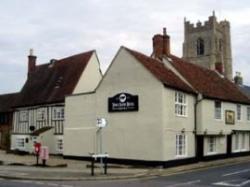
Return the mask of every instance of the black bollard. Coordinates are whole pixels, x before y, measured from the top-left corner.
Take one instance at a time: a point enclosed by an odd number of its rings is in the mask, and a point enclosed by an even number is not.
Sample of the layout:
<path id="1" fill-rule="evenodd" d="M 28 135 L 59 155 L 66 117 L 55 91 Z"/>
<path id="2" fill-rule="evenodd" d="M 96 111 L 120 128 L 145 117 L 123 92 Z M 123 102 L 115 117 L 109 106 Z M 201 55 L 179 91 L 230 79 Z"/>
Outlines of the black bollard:
<path id="1" fill-rule="evenodd" d="M 39 164 L 39 153 L 36 153 L 36 166 L 40 165 Z"/>
<path id="2" fill-rule="evenodd" d="M 108 158 L 106 156 L 104 159 L 104 174 L 107 175 L 107 166 Z"/>
<path id="3" fill-rule="evenodd" d="M 44 158 L 42 161 L 42 165 L 45 166 L 46 166 L 46 160 Z"/>
<path id="4" fill-rule="evenodd" d="M 94 168 L 95 158 L 93 156 L 91 164 L 91 176 L 94 176 Z"/>

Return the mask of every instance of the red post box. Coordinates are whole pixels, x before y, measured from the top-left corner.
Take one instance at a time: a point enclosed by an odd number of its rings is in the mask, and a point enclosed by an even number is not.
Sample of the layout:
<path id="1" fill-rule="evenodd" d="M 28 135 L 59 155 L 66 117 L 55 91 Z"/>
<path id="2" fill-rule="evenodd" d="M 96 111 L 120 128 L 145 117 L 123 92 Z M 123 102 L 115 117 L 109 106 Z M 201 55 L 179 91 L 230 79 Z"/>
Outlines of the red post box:
<path id="1" fill-rule="evenodd" d="M 41 143 L 35 143 L 34 145 L 34 149 L 36 154 L 40 154 L 39 153 L 41 149 Z"/>

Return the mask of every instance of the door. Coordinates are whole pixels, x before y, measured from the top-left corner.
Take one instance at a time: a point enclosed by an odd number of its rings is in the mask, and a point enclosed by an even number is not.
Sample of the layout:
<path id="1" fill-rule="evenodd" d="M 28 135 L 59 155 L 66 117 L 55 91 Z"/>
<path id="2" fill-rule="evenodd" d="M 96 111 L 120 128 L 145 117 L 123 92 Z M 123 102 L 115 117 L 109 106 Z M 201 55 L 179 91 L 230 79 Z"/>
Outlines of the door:
<path id="1" fill-rule="evenodd" d="M 232 135 L 227 135 L 227 155 L 230 155 L 232 152 Z"/>
<path id="2" fill-rule="evenodd" d="M 204 155 L 204 136 L 196 136 L 196 156 L 198 160 L 202 160 L 202 159 Z"/>

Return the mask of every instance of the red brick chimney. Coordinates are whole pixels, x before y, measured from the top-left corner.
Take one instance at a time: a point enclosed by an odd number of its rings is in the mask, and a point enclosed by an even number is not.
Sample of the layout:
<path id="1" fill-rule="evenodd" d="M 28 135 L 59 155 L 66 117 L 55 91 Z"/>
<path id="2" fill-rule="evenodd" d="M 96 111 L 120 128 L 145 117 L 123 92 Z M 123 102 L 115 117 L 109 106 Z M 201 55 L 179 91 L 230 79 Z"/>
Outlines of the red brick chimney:
<path id="1" fill-rule="evenodd" d="M 157 58 L 162 59 L 163 56 L 167 56 L 170 55 L 170 37 L 167 35 L 166 28 L 163 28 L 163 35 L 159 34 L 154 35 L 153 40 L 153 57 Z"/>
<path id="2" fill-rule="evenodd" d="M 218 63 L 215 63 L 215 70 L 222 75 L 224 74 L 224 69 L 223 64 L 219 62 L 220 63 L 216 62 Z"/>
<path id="3" fill-rule="evenodd" d="M 37 57 L 33 55 L 33 49 L 30 49 L 30 53 L 28 57 L 28 74 L 32 72 L 36 69 L 36 59 Z"/>

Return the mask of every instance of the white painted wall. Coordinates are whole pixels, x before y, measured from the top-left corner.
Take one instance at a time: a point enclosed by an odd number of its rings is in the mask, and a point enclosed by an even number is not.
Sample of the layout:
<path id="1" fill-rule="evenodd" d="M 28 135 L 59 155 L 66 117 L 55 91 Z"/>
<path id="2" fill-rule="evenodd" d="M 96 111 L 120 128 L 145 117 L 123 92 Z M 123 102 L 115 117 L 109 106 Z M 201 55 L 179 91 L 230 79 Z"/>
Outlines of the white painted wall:
<path id="1" fill-rule="evenodd" d="M 89 92 L 95 90 L 95 89 L 99 83 L 102 78 L 101 69 L 100 71 L 100 66 L 96 52 L 94 52 L 91 57 L 80 78 L 73 92 L 73 94 L 81 93 L 85 92 Z"/>
<path id="2" fill-rule="evenodd" d="M 242 111 L 242 119 L 241 121 L 237 121 L 236 114 L 236 104 L 234 103 L 226 102 L 222 102 L 222 119 L 220 120 L 215 119 L 214 114 L 215 110 L 214 105 L 214 100 L 203 99 L 201 103 L 199 103 L 197 113 L 198 111 L 198 121 L 197 119 L 198 134 L 204 134 L 204 132 L 207 128 L 207 134 L 217 134 L 221 131 L 225 134 L 229 134 L 234 130 L 246 130 L 250 131 L 250 121 L 247 121 L 247 105 L 241 105 Z M 225 123 L 225 111 L 227 110 L 231 110 L 235 112 L 235 123 L 234 125 L 230 125 Z"/>
<path id="3" fill-rule="evenodd" d="M 163 94 L 164 92 L 163 103 L 163 119 L 164 125 L 163 123 L 164 139 L 164 156 L 165 160 L 171 160 L 183 158 L 194 157 L 195 155 L 195 134 L 193 133 L 194 129 L 194 110 L 195 96 L 190 94 L 186 94 L 187 106 L 187 115 L 186 117 L 182 116 L 177 116 L 175 113 L 175 94 L 176 90 L 170 89 L 164 89 Z M 176 154 L 176 135 L 181 133 L 182 135 L 183 131 L 186 136 L 186 155 L 183 157 L 177 157 Z"/>
<path id="4" fill-rule="evenodd" d="M 95 125 L 97 117 L 103 117 L 107 119 L 109 125 L 103 131 L 103 137 L 104 151 L 108 152 L 112 158 L 150 160 L 164 160 L 163 142 L 162 103 L 162 90 L 165 89 L 161 83 L 132 56 L 126 50 L 122 48 L 119 52 L 100 85 L 97 89 L 95 94 L 85 95 L 77 95 L 66 98 L 66 114 L 65 143 L 64 155 L 81 156 L 89 156 L 90 152 L 96 151 L 97 146 L 96 135 L 96 129 Z M 108 97 L 112 97 L 120 92 L 125 92 L 139 96 L 139 112 L 134 112 L 108 113 Z"/>

